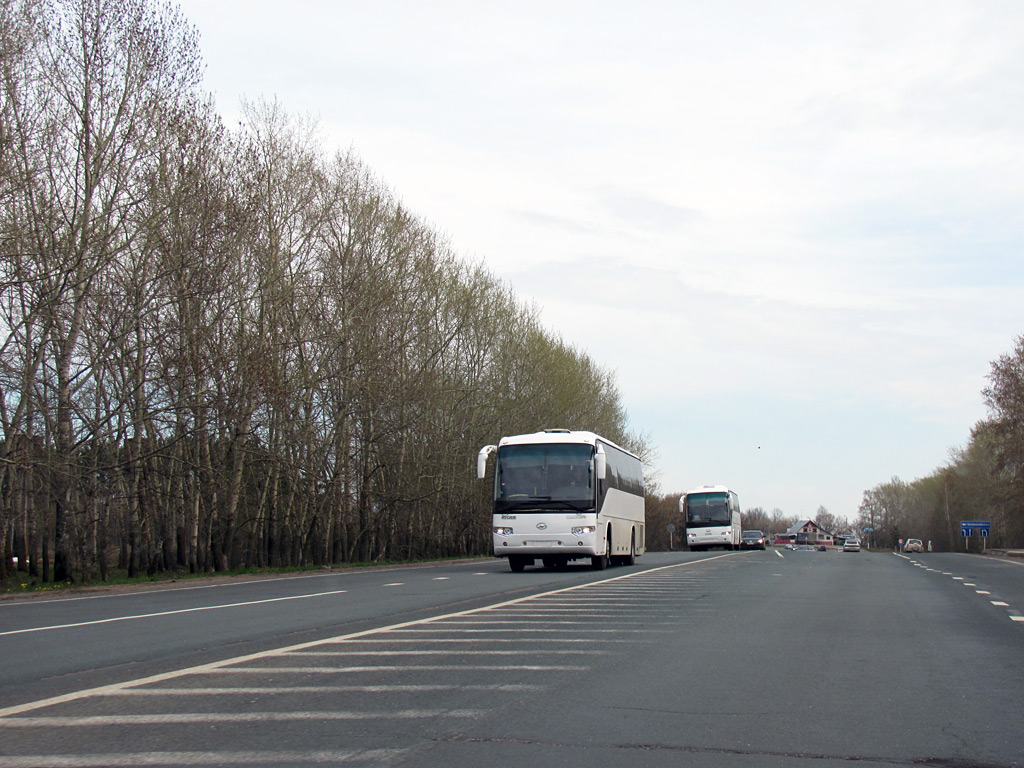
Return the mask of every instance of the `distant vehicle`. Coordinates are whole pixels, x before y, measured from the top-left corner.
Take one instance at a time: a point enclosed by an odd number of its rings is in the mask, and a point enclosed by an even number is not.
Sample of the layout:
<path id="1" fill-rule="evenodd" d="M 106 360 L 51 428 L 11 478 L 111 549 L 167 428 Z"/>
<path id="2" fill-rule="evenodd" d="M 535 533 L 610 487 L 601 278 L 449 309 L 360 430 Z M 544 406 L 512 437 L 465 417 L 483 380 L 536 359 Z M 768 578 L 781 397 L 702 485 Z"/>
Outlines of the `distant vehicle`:
<path id="1" fill-rule="evenodd" d="M 918 539 L 908 539 L 904 547 L 904 552 L 924 552 L 924 547 L 922 541 Z"/>
<path id="2" fill-rule="evenodd" d="M 492 545 L 496 557 L 507 557 L 512 571 L 521 572 L 540 558 L 546 568 L 564 568 L 570 560 L 589 558 L 594 569 L 602 570 L 611 565 L 631 565 L 645 550 L 645 507 L 643 470 L 640 458 L 592 432 L 549 429 L 539 433 L 502 437 L 498 444 L 485 446 L 478 453 L 477 478 L 486 478 L 488 458 L 496 453 L 493 490 Z"/>
<path id="3" fill-rule="evenodd" d="M 861 549 L 860 541 L 855 538 L 849 538 L 844 542 L 843 547 L 843 552 L 859 552 Z"/>
<path id="4" fill-rule="evenodd" d="M 760 530 L 746 530 L 742 532 L 740 549 L 759 549 L 764 550 L 767 544 L 765 535 Z"/>
<path id="5" fill-rule="evenodd" d="M 680 511 L 684 518 L 687 535 L 687 543 L 690 551 L 700 551 L 715 547 L 722 547 L 728 550 L 738 549 L 741 545 L 741 514 L 737 493 L 724 486 L 707 485 L 687 492 L 680 498 Z"/>

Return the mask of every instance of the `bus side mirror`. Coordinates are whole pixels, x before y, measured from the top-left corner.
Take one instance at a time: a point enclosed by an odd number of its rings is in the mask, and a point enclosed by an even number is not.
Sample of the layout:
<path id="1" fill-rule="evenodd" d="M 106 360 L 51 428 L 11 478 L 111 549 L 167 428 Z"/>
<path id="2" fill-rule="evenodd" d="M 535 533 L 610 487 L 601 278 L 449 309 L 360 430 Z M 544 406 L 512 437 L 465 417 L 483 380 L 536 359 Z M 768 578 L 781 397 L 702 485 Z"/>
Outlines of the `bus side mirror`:
<path id="1" fill-rule="evenodd" d="M 605 453 L 601 447 L 599 446 L 595 455 L 595 473 L 597 480 L 605 480 L 607 473 L 607 458 Z"/>
<path id="2" fill-rule="evenodd" d="M 489 457 L 498 447 L 494 445 L 489 445 L 484 447 L 479 451 L 477 461 L 477 479 L 483 479 L 486 477 L 487 463 Z"/>
<path id="3" fill-rule="evenodd" d="M 680 497 L 679 502 L 679 511 L 681 514 L 685 512 L 685 497 Z"/>

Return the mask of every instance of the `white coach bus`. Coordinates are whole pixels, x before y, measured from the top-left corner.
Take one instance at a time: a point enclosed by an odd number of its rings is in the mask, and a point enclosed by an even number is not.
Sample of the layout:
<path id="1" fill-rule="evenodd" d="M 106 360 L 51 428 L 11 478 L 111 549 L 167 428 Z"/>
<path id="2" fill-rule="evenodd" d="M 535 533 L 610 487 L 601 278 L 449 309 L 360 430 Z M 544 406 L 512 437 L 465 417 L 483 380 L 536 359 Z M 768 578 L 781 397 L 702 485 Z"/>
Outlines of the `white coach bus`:
<path id="1" fill-rule="evenodd" d="M 685 493 L 680 500 L 680 511 L 684 519 L 688 546 L 691 551 L 705 550 L 714 547 L 723 547 L 729 550 L 740 549 L 742 530 L 740 506 L 737 493 L 724 486 L 707 485 Z"/>
<path id="2" fill-rule="evenodd" d="M 496 454 L 493 499 L 492 538 L 495 557 L 507 557 L 512 571 L 520 572 L 539 557 L 546 568 L 562 568 L 571 560 L 589 558 L 594 569 L 604 569 L 610 564 L 631 565 L 645 550 L 645 508 L 642 464 L 638 457 L 592 432 L 551 429 L 538 433 L 504 437 L 497 444 L 483 447 L 478 454 L 477 478 L 485 479 L 489 455 Z"/>

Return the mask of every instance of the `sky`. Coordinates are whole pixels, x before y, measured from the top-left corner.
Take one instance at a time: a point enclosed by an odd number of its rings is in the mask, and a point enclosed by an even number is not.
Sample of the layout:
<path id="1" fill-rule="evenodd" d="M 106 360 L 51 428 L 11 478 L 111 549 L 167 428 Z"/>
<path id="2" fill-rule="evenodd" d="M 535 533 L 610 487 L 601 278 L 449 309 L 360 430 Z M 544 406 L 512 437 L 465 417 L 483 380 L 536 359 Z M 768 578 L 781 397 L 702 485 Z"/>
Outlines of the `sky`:
<path id="1" fill-rule="evenodd" d="M 652 468 L 665 495 L 713 483 L 736 489 L 742 505 L 812 519 L 820 506 L 853 522 L 865 491 L 896 476 L 909 483 L 949 463 L 986 411 L 981 393 L 994 360 L 1011 351 L 1024 329 L 1024 4 L 1013 0 L 779 0 L 683 0 L 614 2 L 410 0 L 183 0 L 181 11 L 200 33 L 207 89 L 229 125 L 239 117 L 242 100 L 276 99 L 291 113 L 315 117 L 328 152 L 352 150 L 410 210 L 448 238 L 456 253 L 492 272 L 539 309 L 544 326 L 614 373 L 632 429 L 656 449 Z"/>

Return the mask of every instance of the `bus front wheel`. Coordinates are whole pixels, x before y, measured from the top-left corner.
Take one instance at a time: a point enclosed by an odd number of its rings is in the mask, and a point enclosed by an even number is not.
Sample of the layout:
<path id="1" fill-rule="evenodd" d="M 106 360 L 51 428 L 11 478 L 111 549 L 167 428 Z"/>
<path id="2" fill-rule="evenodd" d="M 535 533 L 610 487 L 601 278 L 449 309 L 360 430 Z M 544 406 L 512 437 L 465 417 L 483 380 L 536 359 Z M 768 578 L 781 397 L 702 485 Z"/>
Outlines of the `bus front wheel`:
<path id="1" fill-rule="evenodd" d="M 509 564 L 512 571 L 518 573 L 523 572 L 527 564 L 528 558 L 521 556 L 511 555 L 509 558 Z"/>
<path id="2" fill-rule="evenodd" d="M 611 528 L 609 527 L 606 539 L 605 553 L 602 555 L 596 555 L 591 558 L 593 570 L 602 570 L 607 569 L 611 561 L 612 543 Z"/>

